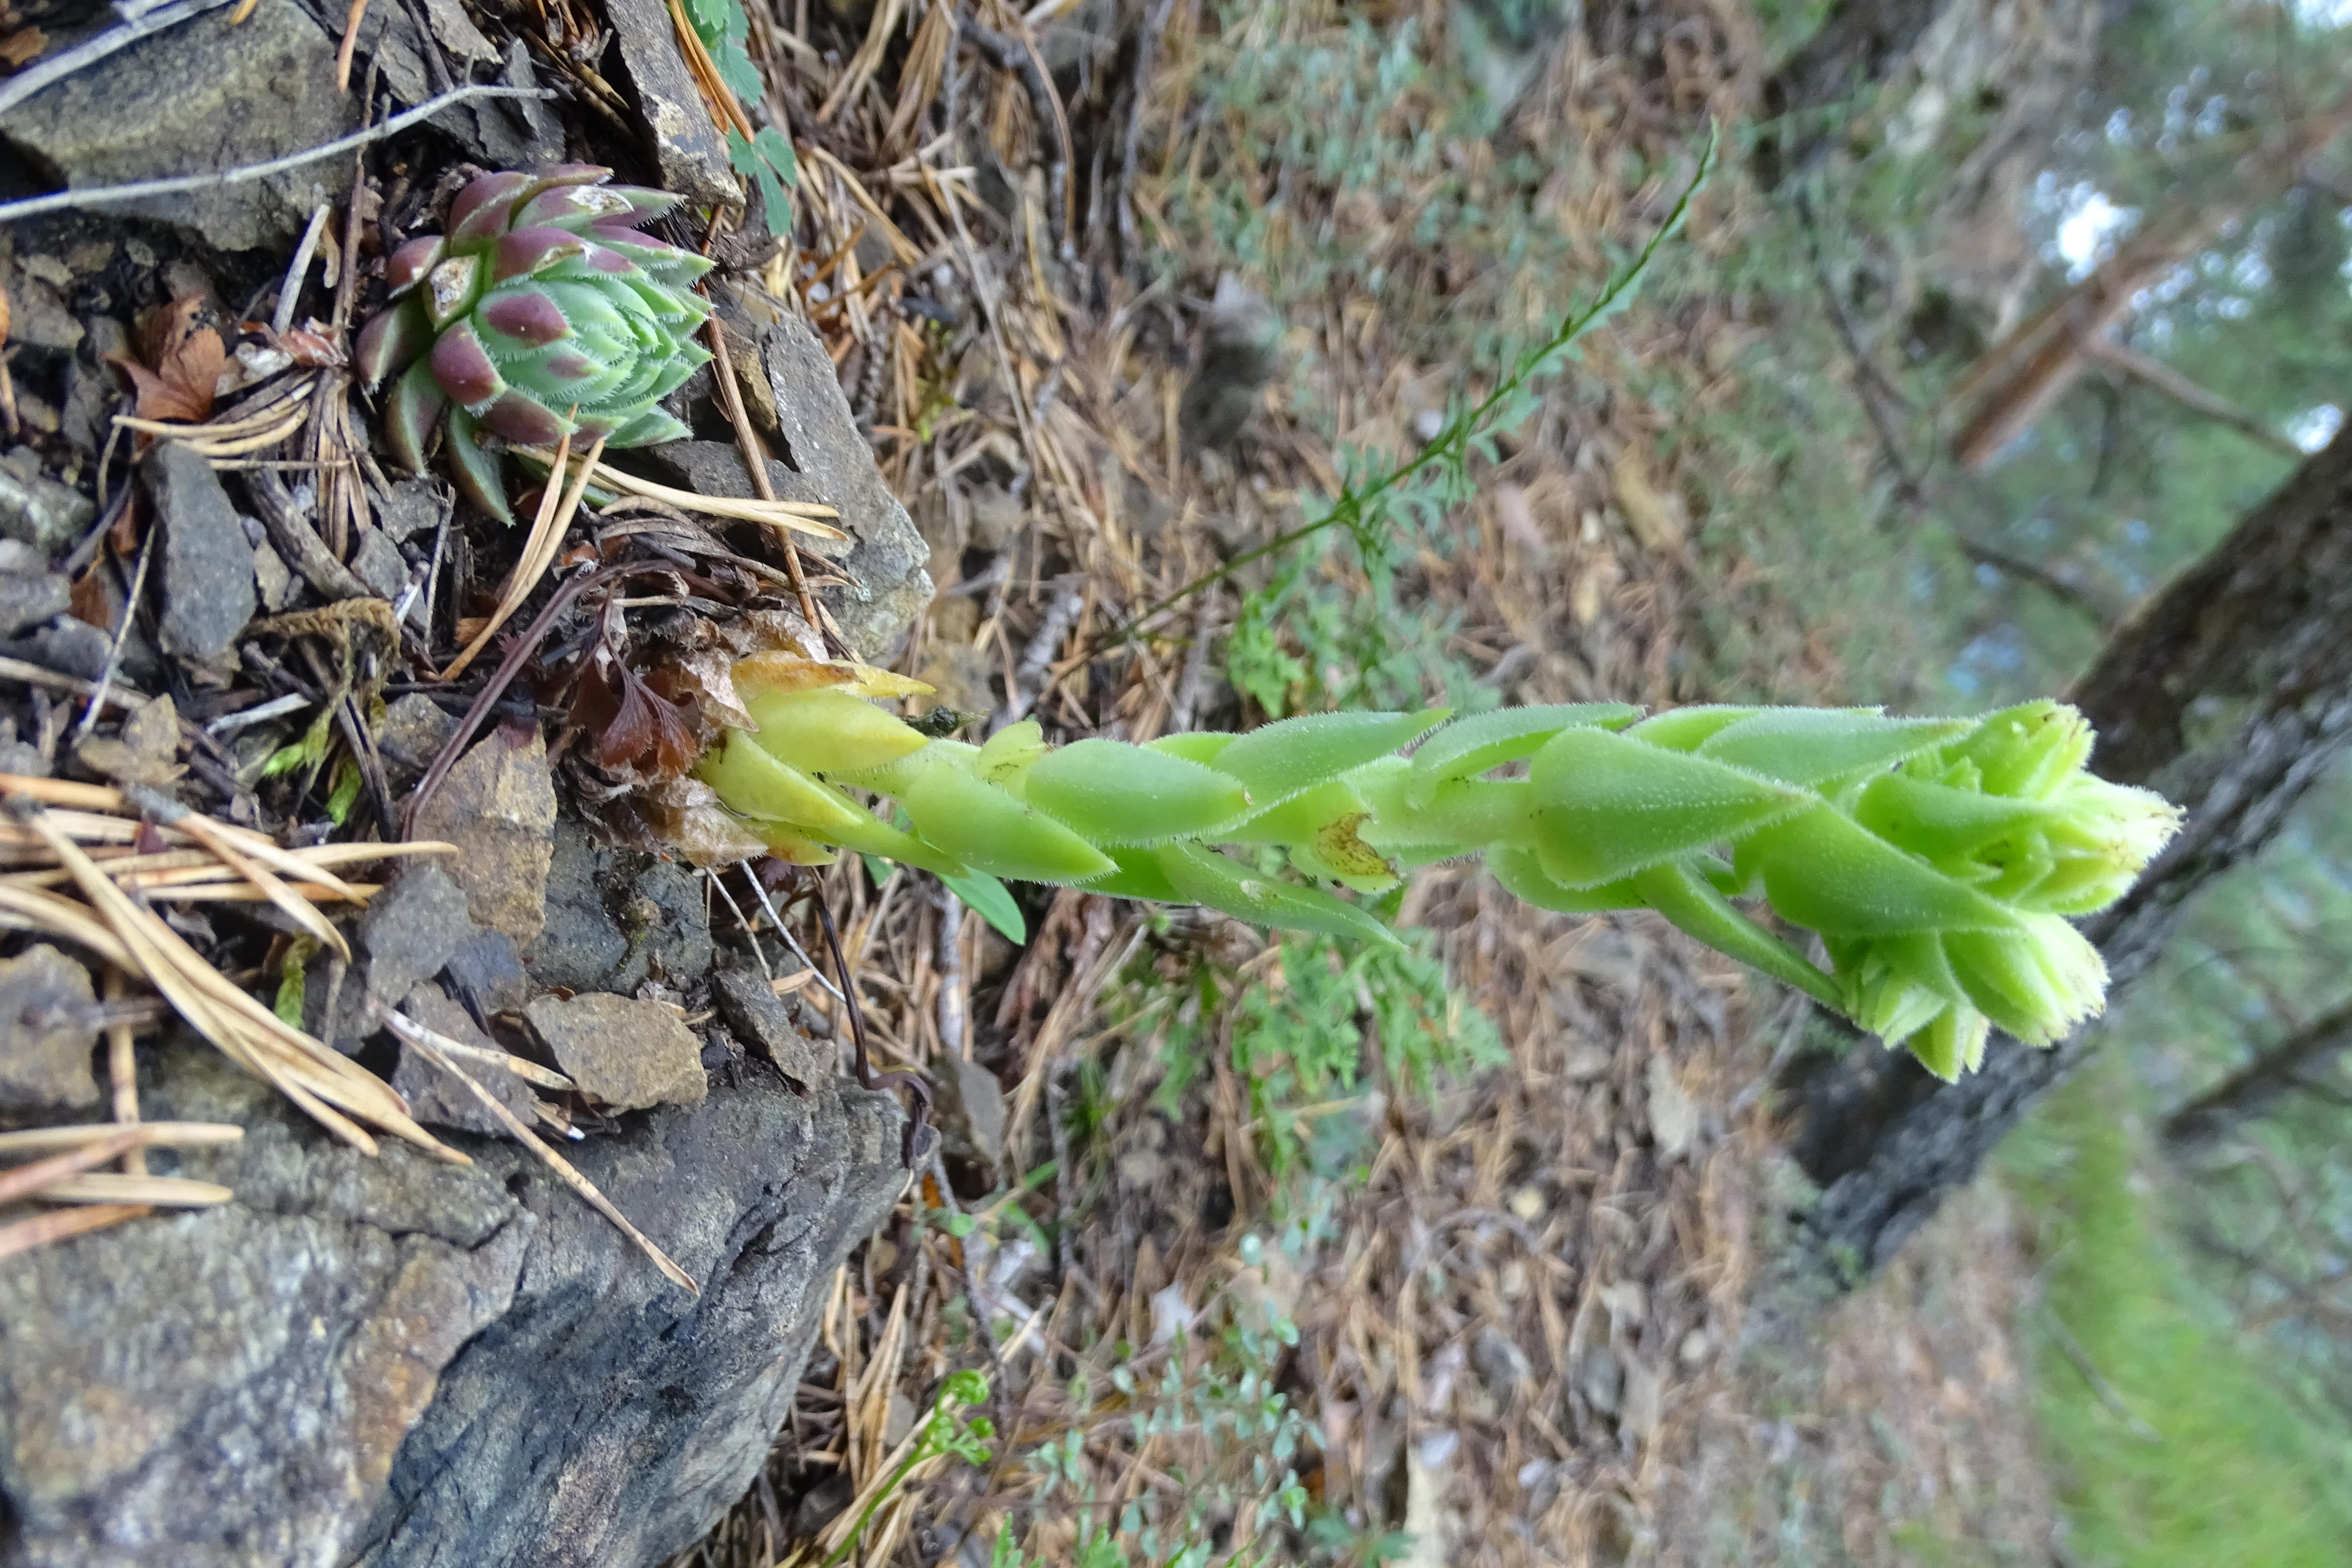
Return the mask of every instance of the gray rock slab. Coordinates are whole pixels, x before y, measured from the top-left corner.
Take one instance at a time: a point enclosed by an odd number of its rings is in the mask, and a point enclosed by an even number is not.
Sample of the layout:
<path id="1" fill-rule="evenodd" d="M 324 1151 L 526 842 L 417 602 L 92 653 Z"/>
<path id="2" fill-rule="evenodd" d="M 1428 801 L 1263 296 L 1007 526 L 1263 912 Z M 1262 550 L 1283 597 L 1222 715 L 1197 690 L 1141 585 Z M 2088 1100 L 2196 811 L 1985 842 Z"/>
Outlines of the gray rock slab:
<path id="1" fill-rule="evenodd" d="M 76 188 L 223 170 L 275 159 L 336 139 L 358 126 L 359 94 L 337 89 L 334 78 L 335 39 L 298 5 L 273 2 L 235 25 L 225 8 L 163 29 L 110 57 L 101 68 L 73 72 L 0 117 L 0 146 L 50 180 Z M 120 205 L 110 211 L 173 223 L 219 251 L 238 251 L 292 242 L 320 201 L 339 199 L 350 185 L 351 160 L 328 158 L 269 177 Z"/>
<path id="2" fill-rule="evenodd" d="M 696 203 L 740 206 L 745 198 L 730 166 L 726 143 L 716 129 L 680 51 L 670 14 L 660 0 L 611 0 L 606 9 L 622 60 L 652 136 L 652 149 L 665 188 L 688 195 Z"/>
<path id="3" fill-rule="evenodd" d="M 559 1068 L 589 1098 L 614 1110 L 640 1110 L 658 1105 L 699 1103 L 708 1094 L 708 1079 L 701 1065 L 701 1043 L 668 1005 L 604 993 L 589 993 L 566 1000 L 550 995 L 532 999 L 523 1010 L 532 1029 L 551 1053 Z"/>
<path id="4" fill-rule="evenodd" d="M 701 880 L 689 868 L 629 847 L 598 842 L 586 826 L 569 818 L 557 826 L 545 887 L 545 928 L 522 954 L 531 975 L 542 988 L 632 993 L 649 977 L 677 983 L 698 978 L 709 969 L 713 952 Z"/>
<path id="5" fill-rule="evenodd" d="M 242 1143 L 151 1159 L 158 1169 L 231 1185 L 237 1198 L 218 1208 L 134 1222 L 15 1258 L 0 1275 L 0 1506 L 11 1568 L 201 1568 L 362 1563 L 372 1568 L 650 1568 L 692 1543 L 749 1486 L 790 1407 L 835 1268 L 898 1199 L 900 1114 L 889 1099 L 831 1083 L 804 1100 L 761 1068 L 694 1110 L 662 1109 L 567 1150 L 568 1158 L 701 1285 L 690 1298 L 524 1150 L 461 1137 L 475 1163 L 454 1168 L 393 1142 L 374 1159 L 342 1147 L 201 1042 L 172 1037 L 141 1086 L 148 1115 L 242 1123 Z"/>
<path id="6" fill-rule="evenodd" d="M 734 967 L 719 972 L 712 979 L 712 999 L 722 1020 L 743 1045 L 767 1057 L 789 1079 L 804 1089 L 833 1075 L 832 1063 L 837 1053 L 829 1045 L 821 1050 L 793 1021 L 789 1012 L 764 974 L 755 969 Z"/>
<path id="7" fill-rule="evenodd" d="M 253 617 L 257 604 L 255 558 L 242 522 L 208 460 L 180 441 L 162 441 L 152 447 L 141 466 L 163 528 L 161 646 L 165 653 L 213 667 L 231 656 L 235 637 Z"/>
<path id="8" fill-rule="evenodd" d="M 97 1105 L 102 1098 L 91 1062 L 97 1032 L 81 1019 L 95 1004 L 90 978 L 84 967 L 54 947 L 37 943 L 16 957 L 0 960 L 0 1111 L 37 1112 L 73 1110 Z"/>
<path id="9" fill-rule="evenodd" d="M 42 474 L 37 456 L 21 447 L 0 460 L 0 534 L 38 550 L 45 560 L 57 556 L 76 542 L 96 521 L 95 504 L 77 490 Z"/>

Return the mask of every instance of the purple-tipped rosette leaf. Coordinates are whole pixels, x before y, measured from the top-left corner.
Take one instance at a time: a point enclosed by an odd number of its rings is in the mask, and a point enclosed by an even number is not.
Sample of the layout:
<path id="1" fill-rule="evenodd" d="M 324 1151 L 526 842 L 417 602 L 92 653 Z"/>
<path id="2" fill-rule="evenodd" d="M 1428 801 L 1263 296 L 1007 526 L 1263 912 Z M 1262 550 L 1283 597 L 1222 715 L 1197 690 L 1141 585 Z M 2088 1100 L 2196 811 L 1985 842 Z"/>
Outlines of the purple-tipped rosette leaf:
<path id="1" fill-rule="evenodd" d="M 407 298 L 371 319 L 362 329 L 353 349 L 352 367 L 363 384 L 372 388 L 425 353 L 435 341 L 435 328 L 419 301 Z"/>
<path id="2" fill-rule="evenodd" d="M 677 205 L 668 193 L 607 184 L 609 171 L 592 165 L 558 165 L 546 170 L 484 174 L 454 199 L 446 234 L 409 241 L 386 264 L 395 303 L 363 328 L 357 349 L 359 373 L 373 384 L 407 368 L 385 405 L 386 434 L 395 457 L 413 467 L 423 463 L 436 418 L 448 422 L 447 449 L 467 498 L 502 521 L 511 518 L 498 479 L 499 445 L 545 446 L 570 431 L 625 447 L 684 438 L 686 426 L 658 405 L 710 357 L 692 338 L 710 311 L 692 287 L 711 267 L 709 259 L 643 233 L 639 226 Z"/>
<path id="3" fill-rule="evenodd" d="M 385 266 L 385 282 L 389 295 L 396 298 L 421 281 L 446 255 L 446 243 L 440 236 L 428 236 L 409 241 L 397 247 L 387 259 Z"/>
<path id="4" fill-rule="evenodd" d="M 385 402 L 383 426 L 387 442 L 398 461 L 414 471 L 424 469 L 432 432 L 447 409 L 450 402 L 432 374 L 430 366 L 419 359 L 401 376 Z"/>
<path id="5" fill-rule="evenodd" d="M 482 447 L 479 427 L 475 418 L 461 408 L 450 408 L 444 421 L 445 450 L 451 460 L 452 477 L 459 491 L 468 501 L 494 520 L 510 525 L 516 520 L 505 493 L 499 459 Z"/>

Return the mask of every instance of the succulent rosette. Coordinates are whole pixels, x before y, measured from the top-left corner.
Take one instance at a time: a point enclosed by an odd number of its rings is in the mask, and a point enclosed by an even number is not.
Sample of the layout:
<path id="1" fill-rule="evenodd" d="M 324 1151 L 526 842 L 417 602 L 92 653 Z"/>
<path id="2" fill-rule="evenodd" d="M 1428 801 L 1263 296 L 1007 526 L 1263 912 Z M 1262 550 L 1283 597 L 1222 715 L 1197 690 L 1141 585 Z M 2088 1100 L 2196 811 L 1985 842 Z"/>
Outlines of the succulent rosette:
<path id="1" fill-rule="evenodd" d="M 1690 707 L 1647 718 L 1620 703 L 1511 709 L 1447 722 L 1448 713 L 1330 713 L 1289 720 L 1244 734 L 1181 734 L 1140 746 L 1100 738 L 1049 746 L 1034 721 L 1007 727 L 982 745 L 928 738 L 865 699 L 906 693 L 904 679 L 770 654 L 737 665 L 734 680 L 757 729 L 733 732 L 703 758 L 699 776 L 774 854 L 820 864 L 835 847 L 894 859 L 952 879 L 1007 877 L 1216 909 L 1258 924 L 1394 941 L 1372 911 L 1329 890 L 1381 893 L 1418 865 L 1477 855 L 1510 892 L 1538 907 L 1571 912 L 1650 908 L 1707 944 L 1806 992 L 1948 1078 L 1979 1065 L 1992 1026 L 2042 1046 L 2103 1007 L 2106 975 L 2098 953 L 2069 921 L 2118 900 L 2178 826 L 2179 812 L 2150 792 L 2107 784 L 2087 773 L 2091 731 L 2071 707 L 2039 701 L 1971 720 L 1901 720 L 1871 710 Z M 1743 899 L 1820 936 L 1825 970 L 1739 908 Z M 890 795 L 894 820 L 879 820 L 850 789 Z M 1276 850 L 1300 880 L 1267 871 Z"/>
<path id="2" fill-rule="evenodd" d="M 397 459 L 419 470 L 436 424 L 462 492 L 489 516 L 512 522 L 497 458 L 486 439 L 543 447 L 572 432 L 629 447 L 680 438 L 689 432 L 659 404 L 710 355 L 690 340 L 709 311 L 692 286 L 712 265 L 706 258 L 648 236 L 639 226 L 677 204 L 670 193 L 606 184 L 611 171 L 593 165 L 560 165 L 541 171 L 494 173 L 478 177 L 454 197 L 446 234 L 415 238 L 393 253 L 385 267 L 392 303 L 365 325 L 356 344 L 355 367 L 369 386 L 400 372 L 384 405 L 384 432 Z"/>

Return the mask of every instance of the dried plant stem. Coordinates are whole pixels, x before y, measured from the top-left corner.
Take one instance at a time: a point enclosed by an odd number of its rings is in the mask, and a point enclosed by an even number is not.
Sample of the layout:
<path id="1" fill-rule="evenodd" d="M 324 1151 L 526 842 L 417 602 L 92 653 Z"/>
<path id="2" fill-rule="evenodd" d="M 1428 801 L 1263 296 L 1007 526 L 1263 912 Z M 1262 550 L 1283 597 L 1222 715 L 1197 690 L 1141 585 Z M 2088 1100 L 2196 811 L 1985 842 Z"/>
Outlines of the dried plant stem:
<path id="1" fill-rule="evenodd" d="M 78 742 L 88 735 L 102 710 L 134 621 L 161 525 L 152 523 L 142 543 L 139 557 L 122 610 L 122 619 L 109 645 L 108 656 L 95 689 L 90 693 L 73 737 Z"/>
<path id="2" fill-rule="evenodd" d="M 184 1178 L 108 1173 L 93 1173 L 63 1178 L 47 1184 L 30 1195 L 44 1202 L 109 1204 L 137 1204 L 173 1207 L 206 1207 L 226 1203 L 235 1196 L 233 1190 L 219 1184 Z"/>
<path id="3" fill-rule="evenodd" d="M 32 799 L 12 795 L 5 805 L 18 824 L 32 830 L 75 875 L 76 886 L 102 918 L 114 951 L 100 953 L 145 977 L 188 1023 L 237 1063 L 268 1081 L 343 1140 L 373 1153 L 374 1140 L 335 1106 L 351 1112 L 454 1164 L 469 1163 L 415 1123 L 399 1097 L 365 1069 L 289 1026 L 218 973 L 163 921 L 131 900 Z M 27 889 L 0 889 L 1 894 L 65 905 L 68 901 Z"/>
<path id="4" fill-rule="evenodd" d="M 139 1129 L 127 1129 L 67 1152 L 0 1173 L 0 1204 L 11 1203 L 33 1194 L 53 1183 L 90 1171 L 117 1158 L 142 1141 Z"/>
<path id="5" fill-rule="evenodd" d="M 593 482 L 599 487 L 624 495 L 662 501 L 685 511 L 771 525 L 828 540 L 845 540 L 849 535 L 817 520 L 838 517 L 835 507 L 780 500 L 770 501 L 709 496 L 669 487 L 600 463 L 593 467 Z M 551 463 L 553 453 L 546 448 L 517 447 L 517 455 L 539 463 Z"/>
<path id="6" fill-rule="evenodd" d="M 127 1022 L 110 1025 L 106 1031 L 112 1108 L 117 1124 L 134 1125 L 141 1122 L 134 1045 L 137 1029 Z M 128 988 L 125 973 L 116 966 L 106 966 L 105 993 L 110 1003 L 119 1004 L 124 1000 Z M 142 1175 L 147 1173 L 143 1142 L 125 1151 L 121 1166 L 125 1174 Z M 243 1136 L 239 1127 L 236 1136 Z"/>
<path id="7" fill-rule="evenodd" d="M 766 455 L 746 415 L 724 327 L 715 310 L 707 324 L 716 363 L 716 376 L 752 484 L 762 500 L 773 504 L 779 500 L 766 469 Z M 796 545 L 789 529 L 779 529 L 791 584 L 813 635 L 823 636 L 823 623 L 807 584 Z"/>
<path id="8" fill-rule="evenodd" d="M 570 455 L 572 436 L 568 430 L 559 442 L 530 534 L 494 613 L 467 645 L 436 679 L 447 682 L 461 674 L 534 589 L 554 559 L 562 539 L 575 515 L 605 443 L 605 437 L 598 437 L 567 489 L 565 485 L 565 464 Z"/>

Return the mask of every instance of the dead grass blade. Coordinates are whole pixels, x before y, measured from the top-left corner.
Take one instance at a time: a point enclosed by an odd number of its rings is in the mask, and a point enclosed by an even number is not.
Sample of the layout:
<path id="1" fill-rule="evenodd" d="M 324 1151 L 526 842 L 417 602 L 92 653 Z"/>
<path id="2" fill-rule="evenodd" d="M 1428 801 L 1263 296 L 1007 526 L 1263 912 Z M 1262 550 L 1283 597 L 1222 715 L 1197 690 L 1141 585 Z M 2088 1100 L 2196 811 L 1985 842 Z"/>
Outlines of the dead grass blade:
<path id="1" fill-rule="evenodd" d="M 33 1194 L 55 1182 L 76 1176 L 117 1158 L 141 1142 L 138 1129 L 126 1129 L 69 1151 L 0 1173 L 0 1204 L 11 1203 Z"/>
<path id="2" fill-rule="evenodd" d="M 575 514 L 590 477 L 604 447 L 604 437 L 598 437 L 567 491 L 564 473 L 572 447 L 572 431 L 565 431 L 558 443 L 527 542 L 496 608 L 474 637 L 436 679 L 447 681 L 462 673 L 533 590 L 551 564 Z"/>
<path id="3" fill-rule="evenodd" d="M 369 1152 L 376 1152 L 373 1140 L 335 1106 L 454 1163 L 469 1163 L 412 1121 L 402 1100 L 382 1080 L 282 1020 L 222 975 L 158 918 L 134 902 L 31 800 L 10 796 L 6 806 L 18 826 L 35 834 L 73 873 L 78 888 L 101 918 L 118 951 L 106 955 L 129 972 L 144 976 L 189 1024 L 240 1065 L 270 1082 L 341 1137 Z M 26 890 L 1 889 L 17 898 L 65 901 Z"/>
<path id="4" fill-rule="evenodd" d="M 226 835 L 201 815 L 192 813 L 176 823 L 260 892 L 272 904 L 314 939 L 348 963 L 353 955 L 342 933 L 310 902 L 252 857 L 233 847 Z M 349 887 L 321 868 L 310 873 L 320 884 L 341 887 L 348 896 Z"/>
<path id="5" fill-rule="evenodd" d="M 147 1205 L 110 1205 L 63 1208 L 0 1227 L 0 1258 L 37 1249 L 54 1241 L 102 1229 L 153 1213 Z"/>
<path id="6" fill-rule="evenodd" d="M 231 1201 L 235 1194 L 229 1187 L 192 1179 L 105 1173 L 94 1173 L 60 1178 L 28 1194 L 37 1201 L 61 1203 L 126 1204 L 184 1208 L 215 1206 Z"/>
<path id="7" fill-rule="evenodd" d="M 384 1020 L 396 1035 L 425 1055 L 437 1067 L 458 1080 L 503 1125 L 515 1139 L 544 1161 L 569 1187 L 622 1230 L 671 1282 L 693 1296 L 700 1295 L 697 1285 L 663 1250 L 626 1218 L 592 1182 L 530 1130 L 512 1110 L 457 1064 L 437 1042 L 439 1037 L 397 1012 L 390 1012 Z"/>
<path id="8" fill-rule="evenodd" d="M 824 540 L 846 540 L 847 534 L 818 520 L 839 516 L 837 509 L 827 505 L 781 500 L 768 501 L 707 496 L 657 483 L 598 462 L 589 469 L 597 487 L 620 494 L 662 501 L 683 511 L 770 525 Z M 541 462 L 552 462 L 553 453 L 543 448 L 516 448 L 520 455 Z"/>
<path id="9" fill-rule="evenodd" d="M 125 1125 L 120 1122 L 54 1126 L 0 1132 L 0 1159 L 78 1148 L 95 1140 L 136 1132 L 124 1152 L 132 1147 L 187 1147 L 210 1146 L 239 1142 L 245 1135 L 245 1129 L 236 1124 L 179 1121 L 152 1121 Z"/>

